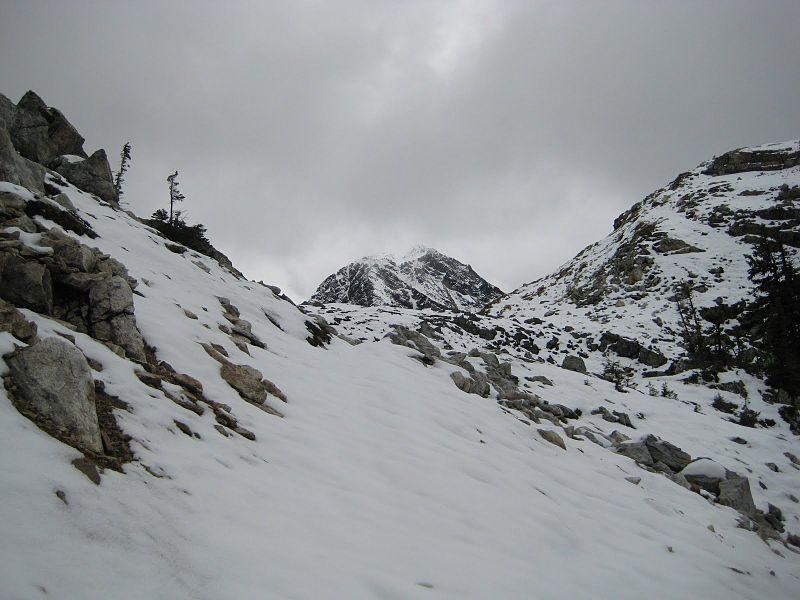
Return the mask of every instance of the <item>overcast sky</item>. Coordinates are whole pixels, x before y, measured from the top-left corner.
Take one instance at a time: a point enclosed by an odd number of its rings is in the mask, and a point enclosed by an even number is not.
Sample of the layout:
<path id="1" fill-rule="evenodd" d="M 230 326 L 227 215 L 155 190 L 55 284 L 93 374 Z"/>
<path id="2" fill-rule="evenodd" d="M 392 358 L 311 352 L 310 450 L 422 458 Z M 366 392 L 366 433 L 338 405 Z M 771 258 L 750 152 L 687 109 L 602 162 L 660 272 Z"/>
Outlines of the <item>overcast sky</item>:
<path id="1" fill-rule="evenodd" d="M 16 101 L 30 88 L 61 110 L 86 138 L 85 150 L 106 149 L 116 170 L 122 145 L 130 140 L 134 153 L 123 196 L 133 211 L 145 216 L 168 203 L 166 176 L 178 169 L 188 222 L 206 224 L 211 241 L 251 278 L 278 285 L 298 301 L 307 298 L 327 275 L 362 255 L 403 250 L 419 242 L 454 256 L 506 291 L 544 275 L 610 231 L 613 218 L 636 201 L 707 158 L 736 147 L 800 137 L 800 1 L 690 1 L 362 1 L 155 2 L 0 0 L 0 92 Z"/>

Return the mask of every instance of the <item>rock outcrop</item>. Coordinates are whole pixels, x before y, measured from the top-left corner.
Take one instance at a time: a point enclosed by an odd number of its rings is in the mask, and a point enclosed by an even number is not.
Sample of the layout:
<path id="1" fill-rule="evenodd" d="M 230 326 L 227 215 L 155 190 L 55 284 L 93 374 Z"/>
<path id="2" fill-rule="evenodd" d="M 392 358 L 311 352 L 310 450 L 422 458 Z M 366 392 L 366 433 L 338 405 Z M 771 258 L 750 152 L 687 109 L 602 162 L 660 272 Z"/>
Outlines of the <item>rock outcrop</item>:
<path id="1" fill-rule="evenodd" d="M 89 365 L 80 350 L 68 342 L 58 338 L 48 338 L 3 358 L 9 366 L 14 395 L 19 410 L 46 429 L 51 429 L 56 437 L 79 448 L 100 454 L 103 450 L 95 407 L 94 384 Z"/>
<path id="2" fill-rule="evenodd" d="M 134 313 L 133 290 L 137 282 L 130 277 L 122 264 L 96 249 L 88 247 L 58 228 L 39 227 L 27 217 L 31 204 L 46 206 L 52 219 L 68 223 L 81 223 L 80 218 L 48 198 L 34 199 L 20 189 L 0 192 L 0 226 L 18 225 L 21 220 L 28 219 L 35 233 L 23 240 L 18 232 L 0 232 L 0 297 L 13 305 L 25 308 L 69 322 L 78 330 L 110 345 L 117 351 L 140 362 L 145 361 L 144 341 L 137 327 Z"/>
<path id="3" fill-rule="evenodd" d="M 78 159 L 74 157 L 62 156 L 55 158 L 50 164 L 51 168 L 65 177 L 65 179 L 77 187 L 96 195 L 106 202 L 116 205 L 119 199 L 118 194 L 113 182 L 113 177 L 105 151 L 100 149 L 85 159 Z"/>
<path id="4" fill-rule="evenodd" d="M 105 152 L 99 149 L 89 157 L 83 149 L 84 139 L 60 111 L 47 105 L 35 92 L 28 91 L 15 106 L 6 96 L 0 95 L 0 181 L 7 181 L 41 193 L 45 192 L 44 177 L 51 169 L 61 174 L 71 183 L 84 190 L 95 194 L 105 201 L 117 206 L 118 196 Z"/>

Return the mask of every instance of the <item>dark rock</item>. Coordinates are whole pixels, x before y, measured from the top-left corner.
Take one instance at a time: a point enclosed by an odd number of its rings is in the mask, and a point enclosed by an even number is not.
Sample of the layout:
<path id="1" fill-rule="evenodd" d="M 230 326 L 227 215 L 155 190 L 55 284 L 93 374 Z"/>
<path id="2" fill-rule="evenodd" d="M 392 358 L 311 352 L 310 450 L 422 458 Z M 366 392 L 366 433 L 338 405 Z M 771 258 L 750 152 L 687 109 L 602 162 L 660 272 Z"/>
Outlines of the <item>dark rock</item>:
<path id="1" fill-rule="evenodd" d="M 704 174 L 718 176 L 751 171 L 765 171 L 778 170 L 796 166 L 800 160 L 800 152 L 784 150 L 745 151 L 740 149 L 728 152 L 714 159 L 704 172 Z"/>
<path id="2" fill-rule="evenodd" d="M 72 231 L 79 235 L 84 235 L 93 239 L 98 237 L 89 224 L 85 220 L 53 203 L 40 200 L 34 200 L 27 202 L 25 209 L 26 215 L 31 218 L 40 215 L 54 222 L 66 230 Z"/>
<path id="3" fill-rule="evenodd" d="M 676 472 L 680 471 L 689 464 L 691 460 L 691 456 L 676 446 L 666 441 L 661 440 L 653 435 L 649 435 L 643 440 L 655 462 L 661 462 L 668 466 L 672 471 Z"/>
<path id="4" fill-rule="evenodd" d="M 645 347 L 637 341 L 625 338 L 616 334 L 604 332 L 601 337 L 599 348 L 604 351 L 607 347 L 619 356 L 634 359 L 647 366 L 654 367 L 658 367 L 667 363 L 667 358 L 659 352 Z"/>
<path id="5" fill-rule="evenodd" d="M 20 340 L 27 343 L 31 343 L 35 340 L 37 333 L 37 327 L 35 323 L 27 321 L 22 313 L 13 305 L 1 299 L 0 300 L 0 331 L 5 331 L 10 333 L 15 337 Z"/>
<path id="6" fill-rule="evenodd" d="M 48 315 L 52 314 L 53 308 L 53 296 L 51 275 L 44 265 L 32 260 L 26 260 L 18 256 L 2 252 L 0 256 L 0 297 L 18 306 L 30 309 Z"/>
<path id="7" fill-rule="evenodd" d="M 568 355 L 563 358 L 561 366 L 564 369 L 572 371 L 586 374 L 587 370 L 584 361 L 579 357 Z"/>

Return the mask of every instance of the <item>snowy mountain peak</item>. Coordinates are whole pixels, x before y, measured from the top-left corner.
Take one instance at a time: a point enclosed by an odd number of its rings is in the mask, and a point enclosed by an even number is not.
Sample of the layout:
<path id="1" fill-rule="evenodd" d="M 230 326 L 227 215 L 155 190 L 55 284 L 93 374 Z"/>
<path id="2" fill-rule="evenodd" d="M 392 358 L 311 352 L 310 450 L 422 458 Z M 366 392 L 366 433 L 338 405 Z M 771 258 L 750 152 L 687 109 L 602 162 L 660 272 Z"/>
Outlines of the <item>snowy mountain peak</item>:
<path id="1" fill-rule="evenodd" d="M 341 303 L 365 306 L 390 306 L 406 308 L 466 311 L 476 312 L 488 303 L 502 295 L 501 291 L 481 277 L 470 267 L 427 246 L 418 245 L 401 255 L 387 254 L 365 257 L 346 266 L 325 279 L 311 298 L 311 303 Z"/>

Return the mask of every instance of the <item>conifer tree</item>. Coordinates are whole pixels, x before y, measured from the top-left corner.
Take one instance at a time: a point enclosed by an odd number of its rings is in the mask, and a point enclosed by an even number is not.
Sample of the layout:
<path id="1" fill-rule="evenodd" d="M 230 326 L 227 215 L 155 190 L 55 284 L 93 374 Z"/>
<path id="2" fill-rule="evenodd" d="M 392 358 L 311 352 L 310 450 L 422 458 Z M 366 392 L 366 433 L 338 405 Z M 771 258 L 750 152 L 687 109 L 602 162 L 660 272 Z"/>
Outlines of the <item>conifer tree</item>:
<path id="1" fill-rule="evenodd" d="M 124 180 L 124 174 L 128 169 L 131 158 L 131 146 L 130 142 L 126 142 L 124 145 L 120 155 L 121 158 L 120 167 L 114 178 L 114 186 L 117 192 L 119 198 L 121 198 L 123 194 L 122 188 L 122 184 Z"/>
<path id="2" fill-rule="evenodd" d="M 175 203 L 183 201 L 186 197 L 178 190 L 178 180 L 177 182 L 178 170 L 167 178 L 167 182 L 169 183 L 170 203 L 169 224 L 174 225 L 174 207 Z"/>

